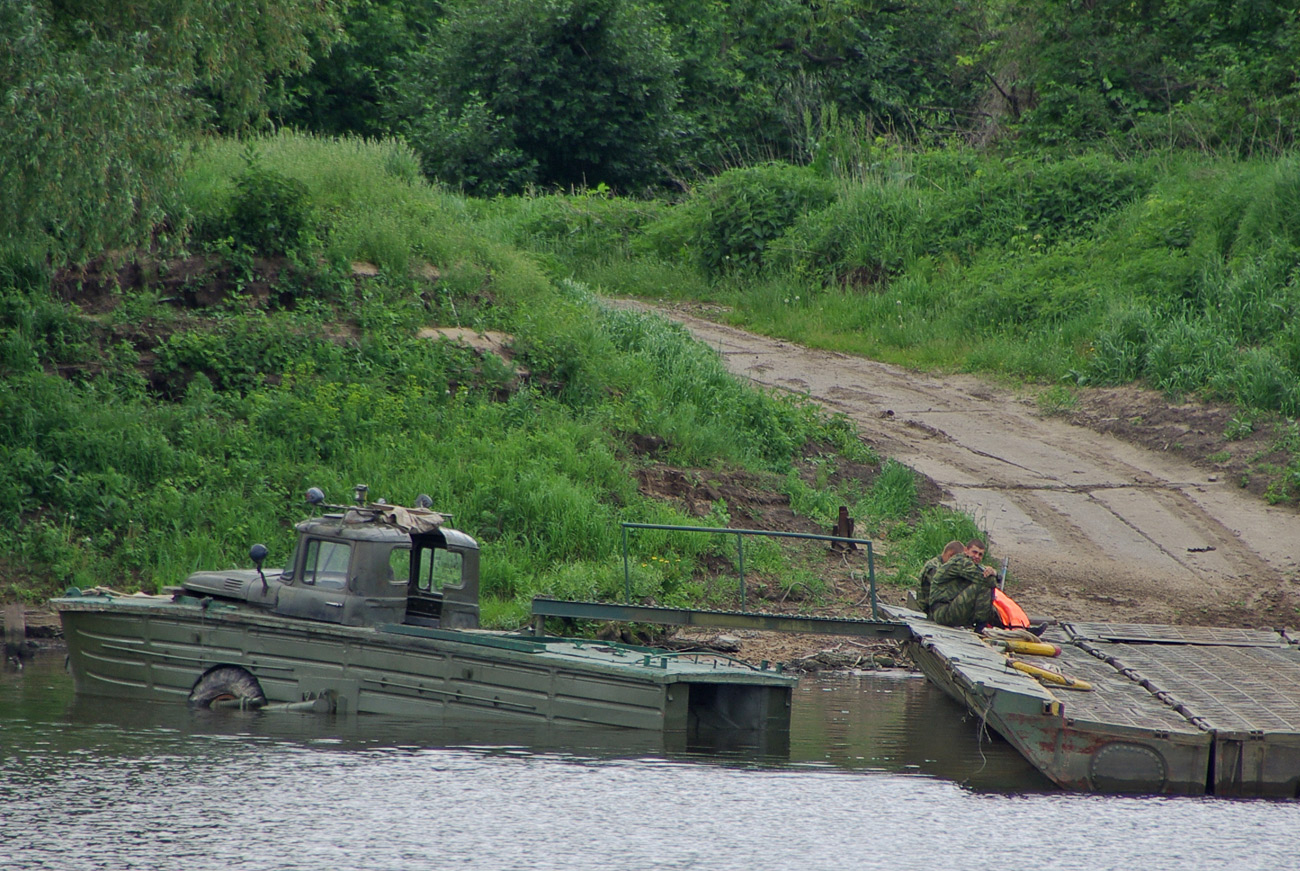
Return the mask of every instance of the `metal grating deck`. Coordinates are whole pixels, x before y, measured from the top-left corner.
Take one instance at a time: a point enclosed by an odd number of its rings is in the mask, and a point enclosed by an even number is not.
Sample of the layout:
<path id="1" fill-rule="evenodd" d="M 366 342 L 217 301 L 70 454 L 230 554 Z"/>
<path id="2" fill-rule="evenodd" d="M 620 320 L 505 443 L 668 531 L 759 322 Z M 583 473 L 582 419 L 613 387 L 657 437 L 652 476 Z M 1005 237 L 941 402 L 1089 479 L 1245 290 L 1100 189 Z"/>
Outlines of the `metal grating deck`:
<path id="1" fill-rule="evenodd" d="M 1064 673 L 1090 682 L 1096 688 L 1091 692 L 1056 691 L 1064 706 L 1064 715 L 1071 720 L 1167 732 L 1196 733 L 1200 728 L 1137 682 L 1117 671 L 1115 667 L 1079 648 L 1071 645 L 1064 632 L 1053 629 L 1044 634 L 1044 638 L 1062 647 L 1061 657 L 1049 661 Z"/>
<path id="2" fill-rule="evenodd" d="M 1112 665 L 1173 707 L 1182 709 L 1192 721 L 1214 731 L 1242 732 L 1300 733 L 1300 650 L 1290 647 L 1153 644 L 1152 643 L 1097 644 L 1095 649 L 1108 655 Z"/>
<path id="3" fill-rule="evenodd" d="M 1016 658 L 1093 684 L 1092 692 L 1044 687 L 1050 702 L 1034 707 L 1042 699 L 999 671 L 999 662 L 976 649 L 980 643 L 973 631 L 938 628 L 918 614 L 904 613 L 914 637 L 913 656 L 933 681 L 994 724 L 1029 760 L 1055 782 L 1071 789 L 1300 798 L 1300 645 L 1293 633 L 1244 628 L 1213 628 L 1150 624 L 1078 623 L 1050 627 L 1041 638 L 1061 647 L 1059 657 L 1041 658 L 1020 654 Z"/>

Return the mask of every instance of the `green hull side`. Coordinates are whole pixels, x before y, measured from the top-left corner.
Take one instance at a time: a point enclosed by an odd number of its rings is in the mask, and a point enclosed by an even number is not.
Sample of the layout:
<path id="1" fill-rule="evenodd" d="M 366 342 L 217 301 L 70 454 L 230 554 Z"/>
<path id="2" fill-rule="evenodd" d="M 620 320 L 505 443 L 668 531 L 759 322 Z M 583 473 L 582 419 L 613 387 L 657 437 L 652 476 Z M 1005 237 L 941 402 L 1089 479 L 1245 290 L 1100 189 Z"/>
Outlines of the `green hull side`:
<path id="1" fill-rule="evenodd" d="M 788 732 L 793 678 L 769 672 L 668 663 L 627 648 L 570 641 L 537 642 L 490 632 L 422 630 L 414 627 L 347 627 L 282 618 L 239 607 L 173 603 L 169 601 L 85 598 L 53 601 L 62 616 L 76 691 L 85 694 L 185 703 L 197 680 L 213 666 L 238 665 L 256 678 L 270 703 L 294 703 L 328 694 L 339 713 L 373 713 L 459 723 L 478 715 L 502 724 L 566 727 L 587 725 L 697 735 L 731 731 Z"/>

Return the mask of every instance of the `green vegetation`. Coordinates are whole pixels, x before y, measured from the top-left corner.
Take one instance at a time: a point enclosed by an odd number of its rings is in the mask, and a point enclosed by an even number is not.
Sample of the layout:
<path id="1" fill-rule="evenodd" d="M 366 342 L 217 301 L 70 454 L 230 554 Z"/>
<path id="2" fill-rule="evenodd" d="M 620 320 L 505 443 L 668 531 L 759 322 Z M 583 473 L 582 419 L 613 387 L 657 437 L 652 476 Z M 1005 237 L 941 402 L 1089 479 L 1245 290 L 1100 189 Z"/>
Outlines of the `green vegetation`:
<path id="1" fill-rule="evenodd" d="M 589 180 L 630 187 L 654 181 L 674 124 L 673 108 L 676 100 L 675 60 L 669 52 L 667 34 L 650 8 L 622 0 L 546 0 L 527 4 L 509 0 L 477 0 L 447 4 L 435 41 L 412 59 L 403 90 L 415 104 L 401 113 L 410 120 L 400 128 L 419 152 L 431 176 L 455 181 L 476 194 L 510 193 L 536 183 L 585 186 Z"/>
<path id="2" fill-rule="evenodd" d="M 180 311 L 147 282 L 118 292 L 121 303 L 102 316 L 54 303 L 41 283 L 7 275 L 0 338 L 6 392 L 0 407 L 0 483 L 14 496 L 3 509 L 3 550 L 15 593 L 39 596 L 67 583 L 153 586 L 174 583 L 196 567 L 243 563 L 249 543 L 267 537 L 273 553 L 287 555 L 304 488 L 316 484 L 340 500 L 361 480 L 378 496 L 409 502 L 422 491 L 485 544 L 484 581 L 494 622 L 518 623 L 532 594 L 607 598 L 623 594 L 618 521 L 689 524 L 700 522 L 636 492 L 632 436 L 655 437 L 665 446 L 662 461 L 686 468 L 749 468 L 788 482 L 808 446 L 873 463 L 845 423 L 789 398 L 767 396 L 732 380 L 715 354 L 663 320 L 606 308 L 578 281 L 549 279 L 533 260 L 492 234 L 497 220 L 411 176 L 411 153 L 392 143 L 335 142 L 286 134 L 248 146 L 216 140 L 197 151 L 182 189 L 196 244 L 220 274 L 237 276 L 224 300 Z M 696 601 L 705 593 L 697 558 L 723 548 L 704 537 L 662 532 L 637 536 L 634 595 L 670 604 Z M 861 510 L 894 523 L 916 507 L 909 471 L 887 465 Z M 510 333 L 512 360 L 415 335 L 431 322 Z M 280 273 L 281 292 L 259 302 L 250 289 L 262 281 L 268 252 L 295 266 Z M 823 487 L 804 513 L 828 525 L 840 502 Z M 374 276 L 354 277 L 346 264 L 364 258 L 383 265 Z"/>
<path id="3" fill-rule="evenodd" d="M 1167 154 L 1121 159 L 1094 153 L 1048 159 L 1005 158 L 959 148 L 918 151 L 881 141 L 859 144 L 874 169 L 855 178 L 832 176 L 817 187 L 809 169 L 773 166 L 723 173 L 677 204 L 633 211 L 612 207 L 599 198 L 560 196 L 517 202 L 512 239 L 555 260 L 553 269 L 611 293 L 704 300 L 729 307 L 731 322 L 799 342 L 916 366 L 991 373 L 1051 385 L 1040 403 L 1049 414 L 1069 410 L 1073 387 L 1143 382 L 1176 397 L 1197 396 L 1242 407 L 1240 432 L 1249 432 L 1253 416 L 1272 414 L 1286 420 L 1300 414 L 1300 239 L 1300 163 L 1292 156 L 1243 160 Z M 1299 496 L 1300 460 L 1281 474 L 1280 498 L 1289 502 Z M 597 225 L 602 239 L 625 238 L 594 257 L 584 238 Z M 567 218 L 546 226 L 528 219 L 542 211 Z M 744 207 L 716 209 L 721 194 Z M 810 191 L 834 196 L 820 207 Z"/>
<path id="4" fill-rule="evenodd" d="M 112 249 L 174 243 L 185 219 L 175 191 L 190 137 L 209 121 L 234 130 L 266 116 L 270 79 L 308 65 L 310 47 L 330 45 L 339 7 L 333 0 L 289 0 L 267 15 L 254 0 L 237 0 L 217 5 L 200 0 L 130 0 L 111 3 L 74 0 L 59 3 L 6 0 L 0 7 L 0 190 L 5 191 L 6 208 L 0 211 L 0 263 L 85 261 Z"/>
<path id="5" fill-rule="evenodd" d="M 623 583 L 612 532 L 618 519 L 678 522 L 682 516 L 632 486 L 638 438 L 665 445 L 659 460 L 689 469 L 741 469 L 770 476 L 800 514 L 825 527 L 841 503 L 884 542 L 901 578 L 948 539 L 976 533 L 975 519 L 918 509 L 911 473 L 885 460 L 867 487 L 836 487 L 834 470 L 862 450 L 846 426 L 797 403 L 744 390 L 675 327 L 600 305 L 602 294 L 697 300 L 727 305 L 733 322 L 805 343 L 928 368 L 987 372 L 1042 386 L 1042 411 L 1069 412 L 1081 388 L 1139 381 L 1175 396 L 1219 399 L 1240 409 L 1223 434 L 1230 441 L 1274 433 L 1266 499 L 1293 503 L 1300 495 L 1300 162 L 1294 149 L 1300 125 L 1300 19 L 1283 6 L 1208 0 L 1081 4 L 851 0 L 491 0 L 290 0 L 270 14 L 248 2 L 0 3 L 0 331 L 0 482 L 13 497 L 1 508 L 0 557 L 15 592 L 38 596 L 65 583 L 171 583 L 194 566 L 240 562 L 249 542 L 277 530 L 272 551 L 285 553 L 298 492 L 312 484 L 339 495 L 361 480 L 394 501 L 425 491 L 487 545 L 488 613 L 508 624 L 531 592 L 611 596 Z M 700 560 L 722 544 L 640 536 L 636 594 L 669 603 L 700 597 Z M 419 336 L 433 324 L 508 333 L 509 358 Z M 787 572 L 788 594 L 817 584 Z"/>

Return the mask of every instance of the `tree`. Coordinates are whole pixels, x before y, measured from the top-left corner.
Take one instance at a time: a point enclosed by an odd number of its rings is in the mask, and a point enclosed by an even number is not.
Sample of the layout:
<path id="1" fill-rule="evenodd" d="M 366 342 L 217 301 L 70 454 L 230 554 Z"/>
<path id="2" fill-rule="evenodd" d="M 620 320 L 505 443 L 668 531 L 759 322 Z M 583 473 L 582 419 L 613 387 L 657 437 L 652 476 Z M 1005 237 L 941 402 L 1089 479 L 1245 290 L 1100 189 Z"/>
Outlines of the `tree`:
<path id="1" fill-rule="evenodd" d="M 425 48 L 442 7 L 428 0 L 353 0 L 342 21 L 343 32 L 338 42 L 313 48 L 311 69 L 279 78 L 274 113 L 281 122 L 315 132 L 333 135 L 352 134 L 369 137 L 390 136 L 397 119 L 390 105 L 397 96 L 398 85 L 413 57 Z"/>
<path id="2" fill-rule="evenodd" d="M 265 116 L 268 83 L 278 75 L 304 71 L 312 65 L 312 48 L 326 48 L 340 37 L 340 11 L 350 0 L 224 0 L 218 3 L 207 0 L 44 0 L 52 15 L 53 29 L 65 49 L 92 40 L 111 43 L 127 40 L 143 43 L 145 61 L 214 109 L 219 123 L 226 128 L 238 128 Z"/>
<path id="3" fill-rule="evenodd" d="M 688 121 L 690 161 L 710 170 L 775 158 L 799 161 L 806 159 L 808 123 L 828 114 L 831 107 L 840 118 L 864 117 L 876 130 L 893 130 L 912 137 L 948 133 L 966 119 L 974 94 L 957 59 L 980 11 L 970 4 L 925 0 L 662 0 L 681 67 L 682 110 Z"/>
<path id="4" fill-rule="evenodd" d="M 481 194 L 516 191 L 531 182 L 561 186 L 607 184 L 624 189 L 656 180 L 675 128 L 676 66 L 657 12 L 633 0 L 460 0 L 447 8 L 445 20 L 403 89 L 408 102 L 398 111 L 410 118 L 408 135 L 431 175 Z"/>
<path id="5" fill-rule="evenodd" d="M 1262 148 L 1284 148 L 1294 141 L 1300 121 L 1300 100 L 1295 89 L 1300 76 L 1300 19 L 1291 3 L 1229 0 L 1097 0 L 1087 3 L 1024 3 L 1019 25 L 1008 28 L 1001 56 L 1014 67 L 1032 95 L 1020 129 L 1030 144 L 1066 145 L 1105 138 L 1164 139 L 1163 145 L 1206 147 L 1246 153 Z"/>
<path id="6" fill-rule="evenodd" d="M 146 244 L 167 217 L 187 138 L 213 115 L 228 128 L 242 127 L 264 116 L 267 82 L 272 76 L 310 64 L 309 46 L 333 39 L 338 0 L 230 0 L 219 5 L 201 0 L 0 0 L 0 186 L 7 204 L 0 214 L 0 254 L 28 259 L 87 260 L 105 249 Z"/>
<path id="7" fill-rule="evenodd" d="M 77 47 L 60 46 L 51 34 L 48 19 L 31 6 L 0 3 L 0 190 L 4 190 L 5 208 L 0 209 L 0 248 L 27 259 L 87 259 L 106 248 L 142 244 L 163 218 L 182 154 L 177 120 L 188 113 L 188 98 L 159 70 L 144 62 L 146 48 L 139 40 L 111 44 L 92 36 L 78 40 Z"/>

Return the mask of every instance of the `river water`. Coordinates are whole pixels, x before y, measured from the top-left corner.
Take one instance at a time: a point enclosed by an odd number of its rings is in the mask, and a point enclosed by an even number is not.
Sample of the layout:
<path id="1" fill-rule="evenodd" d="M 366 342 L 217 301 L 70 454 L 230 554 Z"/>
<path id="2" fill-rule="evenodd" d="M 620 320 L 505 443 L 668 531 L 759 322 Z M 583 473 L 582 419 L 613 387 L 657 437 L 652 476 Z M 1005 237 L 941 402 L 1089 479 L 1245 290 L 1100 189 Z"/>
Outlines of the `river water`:
<path id="1" fill-rule="evenodd" d="M 1000 739 L 977 740 L 980 724 L 918 676 L 894 672 L 802 680 L 796 694 L 789 751 L 766 756 L 748 752 L 681 753 L 611 735 L 509 735 L 480 728 L 434 729 L 423 723 L 378 717 L 335 718 L 293 713 L 193 713 L 180 707 L 75 698 L 60 654 L 45 654 L 20 671 L 0 673 L 0 869 L 157 869 L 161 871 L 339 869 L 707 869 L 711 871 L 890 869 L 1278 869 L 1294 866 L 1300 846 L 1300 803 L 1247 800 L 1091 796 L 1059 793 Z"/>

